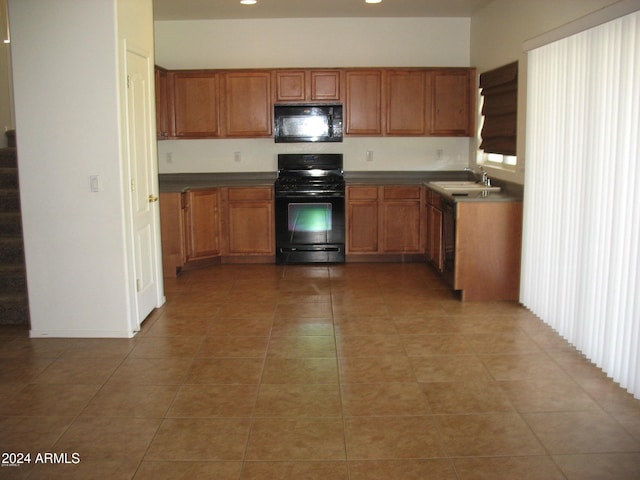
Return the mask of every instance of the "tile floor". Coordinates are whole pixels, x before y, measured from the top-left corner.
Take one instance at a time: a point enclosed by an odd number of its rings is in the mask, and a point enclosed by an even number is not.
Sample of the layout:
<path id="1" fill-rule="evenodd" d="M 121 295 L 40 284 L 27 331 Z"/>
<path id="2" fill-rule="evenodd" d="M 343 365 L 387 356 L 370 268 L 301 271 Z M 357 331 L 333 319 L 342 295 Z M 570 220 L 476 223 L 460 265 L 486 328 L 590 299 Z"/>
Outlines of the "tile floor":
<path id="1" fill-rule="evenodd" d="M 166 283 L 167 304 L 144 322 L 142 331 L 133 339 L 29 339 L 23 330 L 0 328 L 0 451 L 7 452 L 55 453 L 79 453 L 80 463 L 34 464 L 0 468 L 0 479 L 215 479 L 219 480 L 288 479 L 349 480 L 474 479 L 640 479 L 640 403 L 615 385 L 539 320 L 515 303 L 459 303 L 425 264 L 350 264 L 338 266 L 227 265 L 187 273 Z"/>

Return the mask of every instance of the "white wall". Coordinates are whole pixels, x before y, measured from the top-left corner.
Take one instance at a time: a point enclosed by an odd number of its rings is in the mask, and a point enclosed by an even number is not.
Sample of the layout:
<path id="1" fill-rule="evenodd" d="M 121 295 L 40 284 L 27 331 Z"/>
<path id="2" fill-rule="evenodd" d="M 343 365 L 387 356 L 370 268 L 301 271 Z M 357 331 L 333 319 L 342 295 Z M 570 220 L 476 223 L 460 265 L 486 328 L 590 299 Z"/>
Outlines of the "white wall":
<path id="1" fill-rule="evenodd" d="M 114 0 L 95 0 L 88 2 L 73 0 L 9 0 L 12 35 L 13 76 L 25 248 L 32 332 L 32 336 L 128 336 L 132 335 L 130 314 L 131 298 L 127 274 L 120 147 L 116 5 Z M 89 175 L 100 175 L 100 191 L 92 194 L 89 183 Z M 152 23 L 150 7 L 147 22 Z"/>
<path id="2" fill-rule="evenodd" d="M 522 48 L 523 42 L 540 35 L 618 1 L 618 0 L 495 0 L 474 15 L 471 20 L 471 62 L 478 70 L 478 74 L 515 61 L 519 61 L 518 143 L 517 147 L 518 167 L 516 171 L 490 169 L 491 175 L 524 184 L 525 157 L 526 99 L 526 56 Z"/>
<path id="3" fill-rule="evenodd" d="M 244 68 L 408 66 L 470 66 L 469 44 L 469 18 L 372 18 L 316 19 L 161 21 L 155 23 L 156 64 L 171 69 L 204 68 Z M 469 138 L 384 138 L 348 137 L 342 144 L 290 145 L 284 146 L 267 139 L 184 140 L 160 141 L 158 145 L 160 173 L 198 172 L 275 171 L 277 153 L 304 151 L 345 153 L 345 170 L 459 170 L 469 165 Z M 366 162 L 366 150 L 374 151 L 373 162 Z M 234 162 L 234 152 L 241 152 L 241 162 Z"/>

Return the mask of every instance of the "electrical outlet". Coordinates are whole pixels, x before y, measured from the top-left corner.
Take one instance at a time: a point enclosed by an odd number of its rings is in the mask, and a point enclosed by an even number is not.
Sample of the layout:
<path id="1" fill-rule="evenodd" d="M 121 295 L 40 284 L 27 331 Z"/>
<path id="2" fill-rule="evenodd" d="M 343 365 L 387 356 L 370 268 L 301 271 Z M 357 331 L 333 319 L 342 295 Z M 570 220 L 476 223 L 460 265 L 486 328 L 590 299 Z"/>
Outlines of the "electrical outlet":
<path id="1" fill-rule="evenodd" d="M 373 152 L 372 150 L 368 150 L 366 153 L 366 161 L 368 162 L 372 162 L 373 160 Z"/>
<path id="2" fill-rule="evenodd" d="M 241 162 L 241 153 L 240 151 L 236 151 L 235 153 L 234 151 L 234 162 L 238 163 Z"/>
<path id="3" fill-rule="evenodd" d="M 172 152 L 167 152 L 165 155 L 165 159 L 167 164 L 169 164 L 173 163 L 173 156 Z"/>

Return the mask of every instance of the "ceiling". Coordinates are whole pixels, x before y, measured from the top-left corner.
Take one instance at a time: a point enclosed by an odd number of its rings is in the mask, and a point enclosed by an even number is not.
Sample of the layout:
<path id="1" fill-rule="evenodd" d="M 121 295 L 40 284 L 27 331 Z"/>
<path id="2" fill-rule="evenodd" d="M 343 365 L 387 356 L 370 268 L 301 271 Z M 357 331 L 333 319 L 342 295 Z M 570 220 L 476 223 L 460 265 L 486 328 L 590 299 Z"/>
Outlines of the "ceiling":
<path id="1" fill-rule="evenodd" d="M 384 0 L 378 4 L 366 4 L 364 0 L 258 0 L 256 5 L 241 5 L 238 0 L 153 0 L 155 20 L 232 19 L 265 18 L 351 17 L 470 17 L 477 10 L 489 4 L 493 0 Z"/>

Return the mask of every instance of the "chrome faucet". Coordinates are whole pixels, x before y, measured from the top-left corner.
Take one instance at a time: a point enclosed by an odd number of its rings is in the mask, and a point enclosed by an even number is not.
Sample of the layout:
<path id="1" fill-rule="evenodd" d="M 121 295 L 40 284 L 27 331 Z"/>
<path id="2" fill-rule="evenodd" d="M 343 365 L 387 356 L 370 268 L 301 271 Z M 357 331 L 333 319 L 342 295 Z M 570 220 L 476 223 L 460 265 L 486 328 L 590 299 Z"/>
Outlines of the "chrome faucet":
<path id="1" fill-rule="evenodd" d="M 477 180 L 478 183 L 482 183 L 485 186 L 490 187 L 491 185 L 491 181 L 486 171 L 483 166 L 480 166 L 480 174 L 477 174 L 476 171 L 469 167 L 466 167 L 462 170 L 470 172 L 476 177 L 480 176 L 480 180 Z"/>

